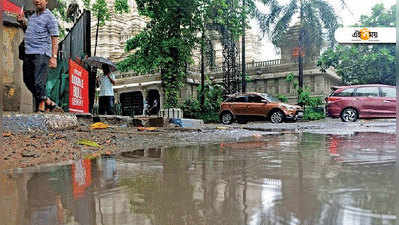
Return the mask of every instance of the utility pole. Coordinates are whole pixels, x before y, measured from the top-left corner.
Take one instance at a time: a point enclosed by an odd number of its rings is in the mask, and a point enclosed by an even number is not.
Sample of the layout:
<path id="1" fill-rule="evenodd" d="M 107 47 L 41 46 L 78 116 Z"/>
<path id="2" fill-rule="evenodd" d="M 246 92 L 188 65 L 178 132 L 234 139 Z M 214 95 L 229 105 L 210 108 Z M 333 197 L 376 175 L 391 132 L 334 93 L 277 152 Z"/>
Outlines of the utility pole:
<path id="1" fill-rule="evenodd" d="M 300 13 L 300 18 L 299 37 L 299 42 L 298 61 L 298 82 L 300 91 L 304 90 L 303 89 L 303 57 L 302 55 L 304 51 L 303 50 L 304 46 L 303 45 L 303 29 L 302 25 L 303 13 L 303 3 L 301 0 Z"/>
<path id="2" fill-rule="evenodd" d="M 242 26 L 243 30 L 242 41 L 242 77 L 242 93 L 245 93 L 246 91 L 246 67 L 245 50 L 245 36 L 246 38 L 245 29 L 245 22 L 246 16 L 243 12 L 242 19 Z M 245 10 L 245 0 L 243 0 L 243 10 Z"/>
<path id="3" fill-rule="evenodd" d="M 204 73 L 205 68 L 204 57 L 204 45 L 205 33 L 204 28 L 202 32 L 201 43 L 201 91 L 201 95 L 200 100 L 201 110 L 204 110 L 204 102 L 205 98 L 204 94 L 205 86 L 205 77 Z"/>

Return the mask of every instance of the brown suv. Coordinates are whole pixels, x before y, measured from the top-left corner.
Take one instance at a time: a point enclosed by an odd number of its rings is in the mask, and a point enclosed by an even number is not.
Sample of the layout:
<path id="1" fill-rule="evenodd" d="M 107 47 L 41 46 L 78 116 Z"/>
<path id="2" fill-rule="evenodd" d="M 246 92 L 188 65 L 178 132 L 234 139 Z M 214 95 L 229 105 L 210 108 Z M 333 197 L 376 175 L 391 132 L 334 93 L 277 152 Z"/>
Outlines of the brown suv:
<path id="1" fill-rule="evenodd" d="M 235 94 L 228 97 L 227 100 L 222 103 L 220 107 L 220 119 L 223 124 L 231 124 L 234 120 L 244 118 L 265 117 L 273 123 L 280 123 L 287 119 L 295 120 L 303 118 L 303 109 L 299 106 L 287 104 L 281 102 L 277 99 L 265 93 L 246 93 L 244 94 Z"/>

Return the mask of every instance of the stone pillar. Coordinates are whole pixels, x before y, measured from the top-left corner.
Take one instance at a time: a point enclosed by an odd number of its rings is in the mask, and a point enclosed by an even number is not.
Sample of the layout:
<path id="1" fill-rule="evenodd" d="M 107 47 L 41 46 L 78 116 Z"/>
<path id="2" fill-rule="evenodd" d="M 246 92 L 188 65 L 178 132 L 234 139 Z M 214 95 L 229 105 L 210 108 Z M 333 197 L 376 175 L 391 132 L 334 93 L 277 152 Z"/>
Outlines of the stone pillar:
<path id="1" fill-rule="evenodd" d="M 145 109 L 146 111 L 145 107 L 146 105 L 148 106 L 147 98 L 148 92 L 147 88 L 146 90 L 145 88 L 142 92 L 143 100 L 143 114 L 141 115 L 145 115 Z M 145 105 L 144 103 L 145 101 Z"/>
<path id="2" fill-rule="evenodd" d="M 256 80 L 252 80 L 251 82 L 252 86 L 252 89 L 254 92 L 258 92 L 258 82 Z"/>
<path id="3" fill-rule="evenodd" d="M 319 74 L 321 75 L 316 75 L 315 78 L 315 94 L 322 94 L 324 89 L 325 89 L 324 86 L 325 84 L 323 74 Z"/>
<path id="4" fill-rule="evenodd" d="M 276 96 L 280 93 L 280 89 L 279 82 L 278 78 L 274 78 L 273 81 L 273 93 L 270 94 Z"/>
<path id="5" fill-rule="evenodd" d="M 286 78 L 280 78 L 278 79 L 279 93 L 277 94 L 286 95 L 287 95 L 289 90 L 288 86 L 288 82 L 284 79 Z"/>
<path id="6" fill-rule="evenodd" d="M 3 91 L 2 95 L 4 104 L 4 111 L 25 112 L 33 112 L 33 99 L 31 94 L 28 90 L 23 82 L 22 65 L 22 61 L 18 57 L 18 45 L 22 42 L 23 38 L 23 32 L 20 28 L 14 27 L 1 25 L 3 30 L 1 40 L 1 47 L 2 51 L 6 52 L 4 59 L 1 63 L 0 67 L 2 67 L 1 76 L 3 84 Z"/>

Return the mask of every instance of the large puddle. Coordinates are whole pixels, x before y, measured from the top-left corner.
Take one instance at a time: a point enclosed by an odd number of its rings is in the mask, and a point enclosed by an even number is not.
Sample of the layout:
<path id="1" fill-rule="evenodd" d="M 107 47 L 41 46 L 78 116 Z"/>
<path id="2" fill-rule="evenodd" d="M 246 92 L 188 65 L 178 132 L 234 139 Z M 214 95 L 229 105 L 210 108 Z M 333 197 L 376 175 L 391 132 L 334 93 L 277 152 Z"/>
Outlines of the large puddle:
<path id="1" fill-rule="evenodd" d="M 141 149 L 115 156 L 105 156 L 95 159 L 76 161 L 72 165 L 44 167 L 0 174 L 0 224 L 15 225 L 128 225 L 247 225 L 286 224 L 350 224 L 354 225 L 381 224 L 395 224 L 397 207 L 395 199 L 395 168 L 392 163 L 395 152 L 395 135 L 372 133 L 360 133 L 352 136 L 318 135 L 312 134 L 290 134 L 260 137 L 255 141 L 191 147 L 185 148 Z"/>

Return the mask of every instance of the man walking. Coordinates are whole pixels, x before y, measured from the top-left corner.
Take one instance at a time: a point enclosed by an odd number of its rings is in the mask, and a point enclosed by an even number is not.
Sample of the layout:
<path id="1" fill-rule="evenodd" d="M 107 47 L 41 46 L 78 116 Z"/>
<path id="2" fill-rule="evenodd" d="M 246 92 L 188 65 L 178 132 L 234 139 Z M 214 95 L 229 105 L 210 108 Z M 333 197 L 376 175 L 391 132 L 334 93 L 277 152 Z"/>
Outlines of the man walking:
<path id="1" fill-rule="evenodd" d="M 100 79 L 100 83 L 99 104 L 99 114 L 102 115 L 114 115 L 114 95 L 113 86 L 115 83 L 115 78 L 113 74 L 112 74 L 108 65 L 107 64 L 103 64 L 102 66 L 103 74 Z"/>
<path id="2" fill-rule="evenodd" d="M 29 17 L 28 22 L 24 17 L 23 11 L 20 15 L 19 14 L 17 19 L 25 31 L 24 43 L 25 41 L 25 55 L 23 61 L 23 79 L 25 84 L 33 95 L 36 101 L 36 111 L 45 112 L 46 106 L 51 109 L 55 108 L 56 104 L 47 98 L 46 87 L 48 68 L 57 68 L 58 33 L 58 25 L 55 17 L 47 8 L 48 0 L 33 0 L 33 3 L 36 9 L 32 16 Z"/>

